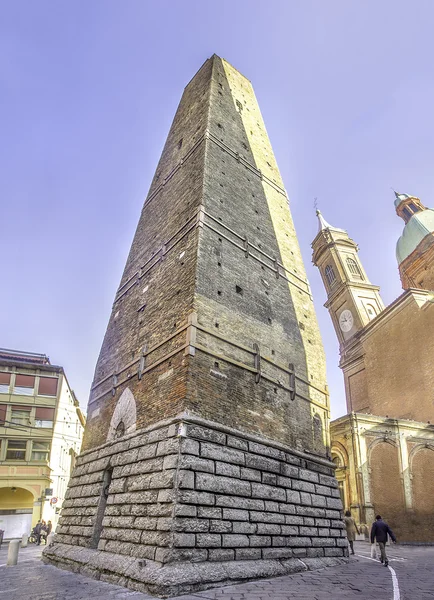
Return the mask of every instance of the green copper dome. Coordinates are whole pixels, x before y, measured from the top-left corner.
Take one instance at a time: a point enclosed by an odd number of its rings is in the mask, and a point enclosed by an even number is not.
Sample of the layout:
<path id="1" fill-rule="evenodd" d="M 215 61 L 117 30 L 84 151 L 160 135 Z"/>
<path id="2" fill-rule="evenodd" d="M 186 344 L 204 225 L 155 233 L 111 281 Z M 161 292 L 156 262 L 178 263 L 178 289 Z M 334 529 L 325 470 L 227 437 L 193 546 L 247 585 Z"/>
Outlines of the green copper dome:
<path id="1" fill-rule="evenodd" d="M 396 248 L 396 253 L 398 264 L 399 264 L 412 253 L 423 239 L 430 234 L 434 234 L 434 209 L 426 209 L 412 215 L 405 227 L 401 236 L 398 240 Z"/>

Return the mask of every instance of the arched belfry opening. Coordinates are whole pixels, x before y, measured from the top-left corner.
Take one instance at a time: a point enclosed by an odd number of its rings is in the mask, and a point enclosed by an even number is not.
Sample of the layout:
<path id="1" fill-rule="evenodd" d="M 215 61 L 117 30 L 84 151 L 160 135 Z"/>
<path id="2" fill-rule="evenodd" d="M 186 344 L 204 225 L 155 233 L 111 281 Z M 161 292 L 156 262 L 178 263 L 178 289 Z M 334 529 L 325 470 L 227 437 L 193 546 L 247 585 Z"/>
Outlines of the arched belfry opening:
<path id="1" fill-rule="evenodd" d="M 115 440 L 123 436 L 136 430 L 136 420 L 137 418 L 136 403 L 134 396 L 129 388 L 126 388 L 122 393 L 117 402 L 111 420 L 107 437 L 107 441 Z"/>
<path id="2" fill-rule="evenodd" d="M 90 548 L 97 548 L 99 543 L 103 527 L 103 520 L 106 508 L 110 485 L 112 480 L 113 467 L 109 467 L 104 472 L 100 496 L 96 516 L 96 518 L 90 542 Z"/>

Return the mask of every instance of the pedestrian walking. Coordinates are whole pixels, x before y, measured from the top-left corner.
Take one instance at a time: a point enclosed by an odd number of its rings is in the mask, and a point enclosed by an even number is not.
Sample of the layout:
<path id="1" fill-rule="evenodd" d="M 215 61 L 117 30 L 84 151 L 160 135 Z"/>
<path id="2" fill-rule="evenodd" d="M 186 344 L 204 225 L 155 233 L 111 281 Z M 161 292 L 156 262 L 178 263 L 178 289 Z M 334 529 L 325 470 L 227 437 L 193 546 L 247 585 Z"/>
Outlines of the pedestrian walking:
<path id="1" fill-rule="evenodd" d="M 356 533 L 361 534 L 354 519 L 351 515 L 351 513 L 348 509 L 345 513 L 344 521 L 346 529 L 348 542 L 351 550 L 351 554 L 354 555 L 355 553 L 353 544 L 356 538 Z"/>
<path id="2" fill-rule="evenodd" d="M 33 529 L 33 533 L 36 537 L 36 544 L 40 546 L 41 536 L 42 524 L 40 520 L 39 520 Z"/>
<path id="3" fill-rule="evenodd" d="M 47 523 L 47 536 L 50 535 L 50 534 L 52 530 L 52 523 L 50 519 Z"/>
<path id="4" fill-rule="evenodd" d="M 40 539 L 45 541 L 44 542 L 46 545 L 47 533 L 47 525 L 45 521 L 42 521 L 40 535 Z"/>
<path id="5" fill-rule="evenodd" d="M 396 543 L 396 538 L 394 534 L 388 525 L 383 521 L 381 516 L 377 514 L 376 520 L 373 524 L 371 530 L 371 543 L 374 544 L 376 539 L 379 546 L 381 554 L 381 561 L 387 568 L 388 564 L 388 560 L 385 547 L 388 539 L 388 534 L 394 543 Z"/>

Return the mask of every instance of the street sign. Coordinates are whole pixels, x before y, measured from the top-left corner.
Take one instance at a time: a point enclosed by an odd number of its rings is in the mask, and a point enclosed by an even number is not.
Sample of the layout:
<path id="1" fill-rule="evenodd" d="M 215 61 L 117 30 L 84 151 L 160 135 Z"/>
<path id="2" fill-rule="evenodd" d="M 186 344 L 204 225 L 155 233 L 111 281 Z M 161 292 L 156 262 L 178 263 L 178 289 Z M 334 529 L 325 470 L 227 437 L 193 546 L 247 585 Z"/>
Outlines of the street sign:
<path id="1" fill-rule="evenodd" d="M 58 502 L 58 498 L 56 497 L 52 497 L 50 500 L 50 504 L 52 505 L 57 503 Z"/>

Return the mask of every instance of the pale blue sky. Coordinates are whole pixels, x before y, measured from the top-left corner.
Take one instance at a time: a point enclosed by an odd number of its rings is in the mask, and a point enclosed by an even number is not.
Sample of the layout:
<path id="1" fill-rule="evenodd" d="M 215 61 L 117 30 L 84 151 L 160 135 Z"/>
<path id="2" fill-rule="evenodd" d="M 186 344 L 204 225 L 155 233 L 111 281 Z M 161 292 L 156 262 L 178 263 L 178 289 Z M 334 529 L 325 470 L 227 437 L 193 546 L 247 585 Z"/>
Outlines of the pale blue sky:
<path id="1" fill-rule="evenodd" d="M 347 229 L 360 246 L 360 256 L 372 282 L 381 285 L 384 302 L 389 303 L 401 293 L 394 248 L 404 223 L 394 214 L 392 185 L 400 192 L 415 193 L 426 205 L 434 206 L 434 118 L 433 39 L 434 3 L 430 0 L 320 0 L 216 1 L 86 0 L 64 1 L 0 0 L 0 174 L 2 286 L 0 320 L 0 346 L 45 353 L 62 366 L 84 407 L 114 296 L 146 193 L 183 88 L 204 61 L 215 51 L 252 80 L 291 203 L 291 207 L 314 296 L 327 355 L 333 417 L 346 413 L 336 337 L 324 304 L 325 294 L 318 272 L 312 267 L 310 244 L 318 229 L 312 205 L 314 196 L 329 223 Z"/>

